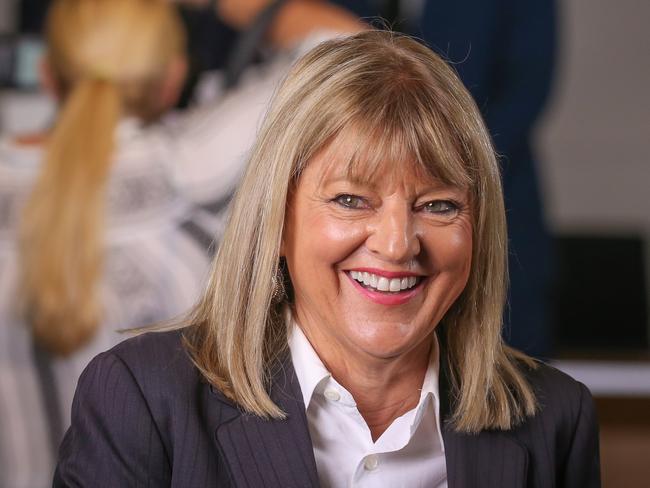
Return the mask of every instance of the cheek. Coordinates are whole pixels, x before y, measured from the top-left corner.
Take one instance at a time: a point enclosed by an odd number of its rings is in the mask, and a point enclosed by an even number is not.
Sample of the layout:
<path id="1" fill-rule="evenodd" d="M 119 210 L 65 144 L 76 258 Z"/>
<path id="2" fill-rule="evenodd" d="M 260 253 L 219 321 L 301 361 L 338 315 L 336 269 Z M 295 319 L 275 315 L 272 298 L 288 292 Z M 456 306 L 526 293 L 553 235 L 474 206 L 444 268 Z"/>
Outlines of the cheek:
<path id="1" fill-rule="evenodd" d="M 431 250 L 430 255 L 433 261 L 432 264 L 434 269 L 444 272 L 453 272 L 459 280 L 466 282 L 471 268 L 473 244 L 472 231 L 471 226 L 467 225 L 461 225 L 457 226 L 451 226 L 441 229 L 440 232 L 432 233 L 427 246 Z"/>
<path id="2" fill-rule="evenodd" d="M 332 265 L 334 265 L 346 259 L 362 246 L 365 240 L 365 226 L 361 224 L 353 224 L 332 219 L 323 218 L 310 224 L 313 247 L 318 255 L 323 257 L 323 260 Z"/>
<path id="3" fill-rule="evenodd" d="M 286 258 L 294 280 L 301 283 L 306 278 L 311 280 L 316 278 L 320 281 L 327 279 L 336 279 L 333 275 L 324 275 L 327 269 L 331 269 L 355 252 L 364 243 L 365 227 L 360 224 L 345 222 L 322 214 L 314 213 L 308 216 L 295 215 L 288 223 L 288 230 L 284 244 Z"/>
<path id="4" fill-rule="evenodd" d="M 462 273 L 466 282 L 471 269 L 473 250 L 473 238 L 471 229 L 468 230 L 464 230 L 456 234 L 450 243 L 450 251 L 455 258 L 451 258 L 456 262 L 459 269 Z"/>

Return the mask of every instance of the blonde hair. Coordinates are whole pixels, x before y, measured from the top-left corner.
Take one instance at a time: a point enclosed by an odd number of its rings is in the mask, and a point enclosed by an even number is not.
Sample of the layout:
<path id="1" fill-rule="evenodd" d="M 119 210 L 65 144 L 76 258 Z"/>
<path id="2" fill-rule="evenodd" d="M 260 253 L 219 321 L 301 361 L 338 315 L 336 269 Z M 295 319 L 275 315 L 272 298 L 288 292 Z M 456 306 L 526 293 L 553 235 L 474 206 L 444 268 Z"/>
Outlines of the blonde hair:
<path id="1" fill-rule="evenodd" d="M 146 120 L 156 116 L 151 89 L 160 80 L 172 59 L 184 50 L 184 32 L 172 6 L 165 0 L 55 0 L 47 17 L 47 57 L 62 96 L 62 105 L 47 144 L 44 162 L 33 191 L 25 208 L 21 228 L 22 303 L 36 341 L 52 353 L 67 356 L 92 337 L 102 316 L 98 295 L 98 280 L 102 273 L 105 188 L 112 158 L 114 133 L 119 118 L 126 112 Z"/>
<path id="2" fill-rule="evenodd" d="M 269 374 L 287 348 L 287 331 L 281 311 L 288 298 L 278 300 L 277 287 L 281 282 L 290 287 L 290 280 L 279 264 L 279 254 L 288 194 L 315 153 L 352 130 L 359 145 L 350 158 L 351 169 L 359 168 L 371 175 L 373 166 L 411 160 L 434 177 L 469 189 L 473 207 L 473 259 L 468 285 L 437 327 L 445 348 L 450 376 L 453 424 L 458 431 L 475 432 L 485 429 L 509 429 L 536 411 L 536 398 L 521 369 L 536 366 L 530 359 L 502 344 L 501 331 L 507 276 L 505 216 L 499 171 L 491 141 L 475 103 L 451 69 L 438 56 L 414 40 L 390 32 L 370 31 L 322 43 L 298 62 L 279 89 L 266 118 L 232 208 L 232 214 L 214 264 L 208 289 L 191 317 L 194 324 L 183 333 L 193 359 L 205 378 L 247 411 L 262 416 L 281 418 L 283 413 L 268 396 Z"/>

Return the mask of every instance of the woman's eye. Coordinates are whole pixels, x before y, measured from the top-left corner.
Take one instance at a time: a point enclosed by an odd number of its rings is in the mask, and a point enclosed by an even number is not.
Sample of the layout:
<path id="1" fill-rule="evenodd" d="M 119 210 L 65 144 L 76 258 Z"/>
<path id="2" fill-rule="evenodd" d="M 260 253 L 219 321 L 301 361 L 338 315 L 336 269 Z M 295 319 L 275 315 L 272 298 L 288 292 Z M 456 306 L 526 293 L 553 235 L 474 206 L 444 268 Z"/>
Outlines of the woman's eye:
<path id="1" fill-rule="evenodd" d="M 453 215 L 459 211 L 459 205 L 451 201 L 445 200 L 437 200 L 426 203 L 422 207 L 422 209 L 429 213 L 440 215 Z"/>
<path id="2" fill-rule="evenodd" d="M 366 208 L 367 204 L 363 198 L 353 195 L 347 194 L 338 195 L 334 200 L 334 201 L 340 205 L 346 208 L 355 209 Z"/>

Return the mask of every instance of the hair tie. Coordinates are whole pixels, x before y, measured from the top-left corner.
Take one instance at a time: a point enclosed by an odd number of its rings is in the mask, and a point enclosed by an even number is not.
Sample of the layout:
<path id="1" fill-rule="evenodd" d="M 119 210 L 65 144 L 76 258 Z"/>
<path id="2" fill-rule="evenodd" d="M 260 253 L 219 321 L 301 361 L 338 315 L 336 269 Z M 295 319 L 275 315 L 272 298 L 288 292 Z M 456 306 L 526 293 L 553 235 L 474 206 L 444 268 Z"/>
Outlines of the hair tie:
<path id="1" fill-rule="evenodd" d="M 113 81 L 114 77 L 111 70 L 107 64 L 103 63 L 95 63 L 88 71 L 88 76 L 92 79 L 100 81 Z"/>

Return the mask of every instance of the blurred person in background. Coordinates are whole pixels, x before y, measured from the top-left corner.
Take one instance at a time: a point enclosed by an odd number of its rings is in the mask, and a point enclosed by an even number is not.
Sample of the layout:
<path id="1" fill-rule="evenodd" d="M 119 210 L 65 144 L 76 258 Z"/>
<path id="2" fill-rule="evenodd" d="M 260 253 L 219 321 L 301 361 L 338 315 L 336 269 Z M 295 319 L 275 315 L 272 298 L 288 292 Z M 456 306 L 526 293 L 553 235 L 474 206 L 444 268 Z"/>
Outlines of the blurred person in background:
<path id="1" fill-rule="evenodd" d="M 186 74 L 185 34 L 175 9 L 165 0 L 55 0 L 47 18 L 47 53 L 42 72 L 45 86 L 60 103 L 53 128 L 41 133 L 0 139 L 0 486 L 13 488 L 50 486 L 55 452 L 68 422 L 75 382 L 90 358 L 125 338 L 116 331 L 166 320 L 187 311 L 200 291 L 207 270 L 213 236 L 219 237 L 226 207 L 260 119 L 278 79 L 284 75 L 295 56 L 323 38 L 361 28 L 353 17 L 324 3 L 293 0 L 277 14 L 266 38 L 281 51 L 274 62 L 252 74 L 227 96 L 209 107 L 202 107 L 170 125 L 161 123 L 161 117 L 175 104 Z"/>

